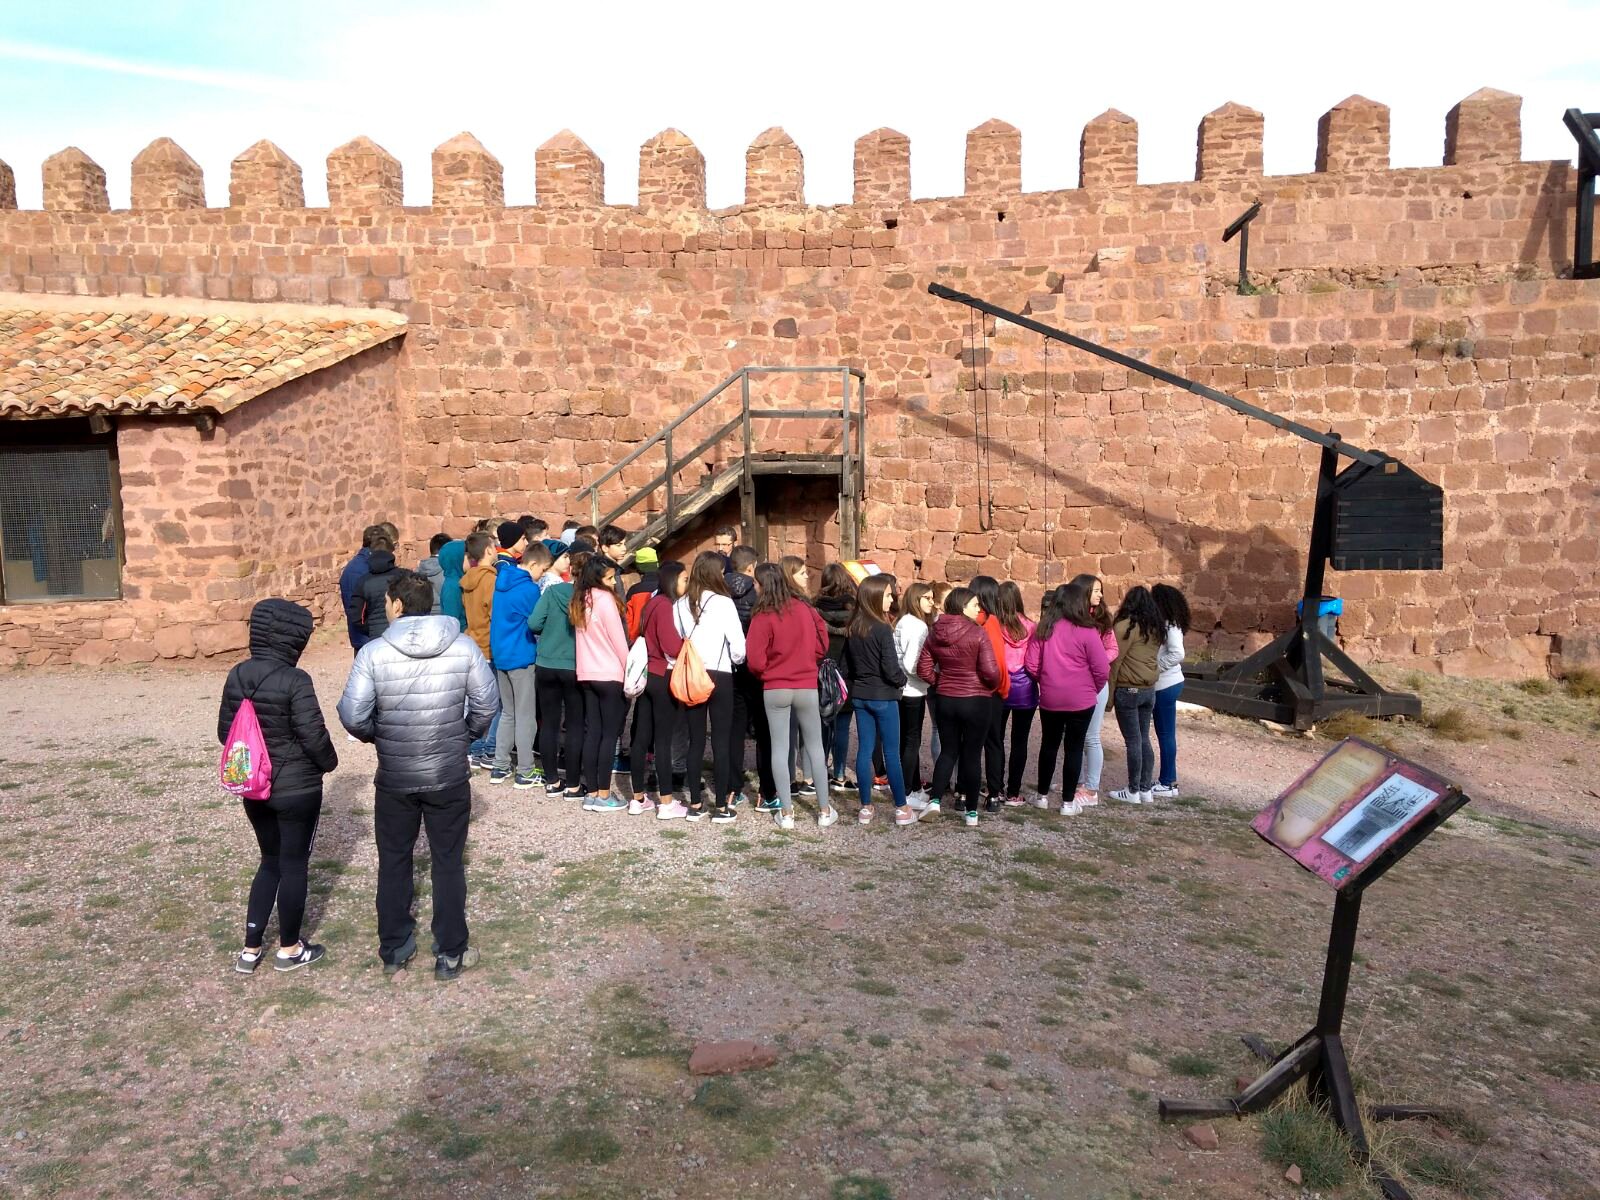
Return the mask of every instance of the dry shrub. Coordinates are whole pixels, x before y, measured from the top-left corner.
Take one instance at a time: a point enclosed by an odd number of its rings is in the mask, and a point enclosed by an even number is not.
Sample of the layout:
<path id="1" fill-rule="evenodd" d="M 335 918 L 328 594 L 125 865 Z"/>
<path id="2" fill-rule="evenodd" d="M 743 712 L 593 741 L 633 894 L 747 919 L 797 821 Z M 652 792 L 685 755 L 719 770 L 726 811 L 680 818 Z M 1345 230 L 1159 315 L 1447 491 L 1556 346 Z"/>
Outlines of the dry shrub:
<path id="1" fill-rule="evenodd" d="M 1482 731 L 1462 709 L 1453 706 L 1431 713 L 1424 713 L 1422 720 L 1424 725 L 1433 733 L 1445 739 L 1460 742 L 1466 742 L 1479 739 L 1483 736 Z"/>

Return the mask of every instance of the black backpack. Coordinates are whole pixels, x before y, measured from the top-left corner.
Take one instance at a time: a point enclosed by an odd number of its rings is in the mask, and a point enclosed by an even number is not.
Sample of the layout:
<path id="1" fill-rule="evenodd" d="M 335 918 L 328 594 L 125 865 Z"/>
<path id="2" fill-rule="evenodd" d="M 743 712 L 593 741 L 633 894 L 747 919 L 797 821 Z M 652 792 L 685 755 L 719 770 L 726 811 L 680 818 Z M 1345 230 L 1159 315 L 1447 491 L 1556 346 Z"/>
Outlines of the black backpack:
<path id="1" fill-rule="evenodd" d="M 849 689 L 836 661 L 829 657 L 824 657 L 818 664 L 818 693 L 820 717 L 824 721 L 833 719 L 849 701 Z"/>

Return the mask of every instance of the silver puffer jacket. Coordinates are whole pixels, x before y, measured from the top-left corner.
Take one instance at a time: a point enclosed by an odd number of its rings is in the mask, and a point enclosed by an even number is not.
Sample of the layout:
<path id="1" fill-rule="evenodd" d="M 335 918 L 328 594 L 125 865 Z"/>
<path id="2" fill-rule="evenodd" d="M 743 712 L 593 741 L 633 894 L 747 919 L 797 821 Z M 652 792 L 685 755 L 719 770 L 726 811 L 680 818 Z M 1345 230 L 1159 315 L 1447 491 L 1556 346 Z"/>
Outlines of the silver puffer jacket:
<path id="1" fill-rule="evenodd" d="M 498 690 L 494 673 L 480 650 L 452 616 L 404 616 L 359 650 L 337 710 L 345 729 L 361 741 L 375 743 L 378 751 L 377 787 L 390 791 L 434 791 L 458 785 L 468 780 L 467 746 L 487 732 L 498 708 Z"/>

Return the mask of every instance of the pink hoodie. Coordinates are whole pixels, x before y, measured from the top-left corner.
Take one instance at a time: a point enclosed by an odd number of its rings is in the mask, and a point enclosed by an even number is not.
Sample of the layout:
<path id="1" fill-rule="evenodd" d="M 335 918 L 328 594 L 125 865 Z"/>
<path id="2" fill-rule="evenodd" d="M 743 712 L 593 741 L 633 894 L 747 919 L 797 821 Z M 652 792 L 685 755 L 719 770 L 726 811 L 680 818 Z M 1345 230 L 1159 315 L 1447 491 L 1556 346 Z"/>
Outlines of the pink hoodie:
<path id="1" fill-rule="evenodd" d="M 1024 661 L 1027 645 L 1036 627 L 1037 623 L 1025 616 L 1019 618 L 1025 630 L 1020 640 L 1013 641 L 1011 635 L 1001 628 L 1004 659 L 1004 670 L 1009 674 L 1014 674 L 1024 669 Z"/>
<path id="2" fill-rule="evenodd" d="M 624 682 L 628 648 L 620 607 L 613 593 L 601 588 L 589 591 L 587 620 L 584 628 L 575 629 L 576 673 L 580 682 Z"/>
<path id="3" fill-rule="evenodd" d="M 1049 711 L 1070 712 L 1092 708 L 1096 705 L 1099 691 L 1107 683 L 1109 668 L 1101 635 L 1097 629 L 1076 625 L 1064 619 L 1056 622 L 1046 643 L 1032 638 L 1026 647 L 1025 666 L 1027 673 L 1039 682 L 1039 708 Z"/>

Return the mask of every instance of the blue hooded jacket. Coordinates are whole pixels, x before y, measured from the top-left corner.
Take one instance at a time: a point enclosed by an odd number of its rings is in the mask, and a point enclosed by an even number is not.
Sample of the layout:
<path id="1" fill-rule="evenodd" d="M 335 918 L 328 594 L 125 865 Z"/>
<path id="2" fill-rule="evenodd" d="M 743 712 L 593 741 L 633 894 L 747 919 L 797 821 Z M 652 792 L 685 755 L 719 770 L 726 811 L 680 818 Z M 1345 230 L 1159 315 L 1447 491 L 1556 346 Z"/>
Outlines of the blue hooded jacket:
<path id="1" fill-rule="evenodd" d="M 347 615 L 347 632 L 352 648 L 358 650 L 369 640 L 359 620 L 359 614 L 352 616 L 352 603 L 362 584 L 370 572 L 369 562 L 371 553 L 370 548 L 362 547 L 343 569 L 339 582 L 341 604 Z"/>
<path id="2" fill-rule="evenodd" d="M 492 605 L 490 631 L 491 659 L 497 671 L 509 671 L 533 666 L 535 661 L 536 642 L 527 622 L 539 599 L 541 590 L 530 574 L 509 558 L 502 556 L 497 562 L 494 600 Z"/>
<path id="3" fill-rule="evenodd" d="M 466 617 L 461 588 L 461 583 L 465 568 L 465 541 L 458 539 L 449 542 L 441 549 L 437 557 L 443 576 L 440 599 L 442 613 L 455 618 L 464 631 L 466 628 Z"/>

